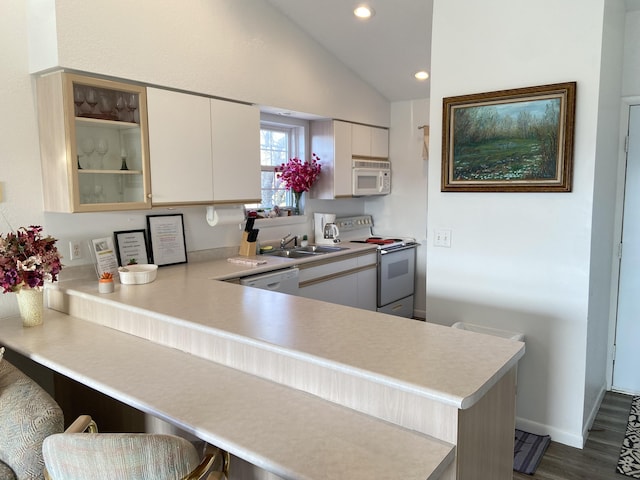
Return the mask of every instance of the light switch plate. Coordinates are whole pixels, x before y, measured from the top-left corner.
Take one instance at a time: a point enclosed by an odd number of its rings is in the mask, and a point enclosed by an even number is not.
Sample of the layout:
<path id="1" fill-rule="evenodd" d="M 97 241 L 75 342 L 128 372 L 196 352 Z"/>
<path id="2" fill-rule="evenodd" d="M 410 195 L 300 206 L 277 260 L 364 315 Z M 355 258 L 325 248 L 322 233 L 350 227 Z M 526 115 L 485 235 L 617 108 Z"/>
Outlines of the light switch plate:
<path id="1" fill-rule="evenodd" d="M 438 247 L 442 247 L 451 248 L 451 229 L 437 229 L 434 233 L 434 246 Z"/>
<path id="2" fill-rule="evenodd" d="M 82 252 L 81 245 L 79 241 L 70 241 L 69 243 L 70 255 L 70 260 L 76 260 L 82 258 Z"/>

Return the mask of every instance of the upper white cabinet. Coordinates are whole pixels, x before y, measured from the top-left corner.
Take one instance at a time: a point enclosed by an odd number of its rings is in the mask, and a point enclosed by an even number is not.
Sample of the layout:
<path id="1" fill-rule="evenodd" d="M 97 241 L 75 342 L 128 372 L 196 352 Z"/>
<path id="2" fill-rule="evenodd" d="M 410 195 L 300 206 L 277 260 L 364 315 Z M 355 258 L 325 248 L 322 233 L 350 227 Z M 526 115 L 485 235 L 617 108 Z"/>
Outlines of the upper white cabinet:
<path id="1" fill-rule="evenodd" d="M 384 128 L 375 127 L 357 124 L 352 124 L 352 155 L 362 157 L 383 158 L 387 159 L 389 146 L 388 137 L 388 130 Z"/>
<path id="2" fill-rule="evenodd" d="M 212 153 L 213 163 L 213 184 L 214 202 L 219 203 L 261 203 L 260 137 L 260 114 L 259 107 L 212 99 L 211 106 Z"/>
<path id="3" fill-rule="evenodd" d="M 153 88 L 148 88 L 149 116 L 149 136 L 151 169 L 152 201 L 154 205 L 187 205 L 219 203 L 255 203 L 260 201 L 259 112 L 257 107 L 188 94 Z"/>
<path id="4" fill-rule="evenodd" d="M 149 143 L 150 147 L 152 199 L 153 204 L 183 204 L 213 201 L 213 173 L 210 118 L 210 103 L 208 98 L 155 88 L 147 88 L 149 127 Z"/>
<path id="5" fill-rule="evenodd" d="M 42 165 L 44 211 L 73 213 L 78 212 L 112 211 L 151 208 L 150 198 L 147 128 L 146 89 L 141 86 L 67 73 L 57 72 L 37 78 L 38 114 Z"/>
<path id="6" fill-rule="evenodd" d="M 352 198 L 352 157 L 379 158 L 388 159 L 388 129 L 332 120 L 310 121 L 311 145 L 311 150 L 321 158 L 322 172 L 317 182 L 313 187 L 311 192 L 313 198 L 323 199 Z"/>
<path id="7" fill-rule="evenodd" d="M 352 198 L 352 167 L 351 124 L 346 122 L 330 120 L 310 121 L 311 145 L 311 151 L 320 157 L 322 168 L 320 176 L 311 191 L 312 198 L 324 199 L 345 198 Z"/>

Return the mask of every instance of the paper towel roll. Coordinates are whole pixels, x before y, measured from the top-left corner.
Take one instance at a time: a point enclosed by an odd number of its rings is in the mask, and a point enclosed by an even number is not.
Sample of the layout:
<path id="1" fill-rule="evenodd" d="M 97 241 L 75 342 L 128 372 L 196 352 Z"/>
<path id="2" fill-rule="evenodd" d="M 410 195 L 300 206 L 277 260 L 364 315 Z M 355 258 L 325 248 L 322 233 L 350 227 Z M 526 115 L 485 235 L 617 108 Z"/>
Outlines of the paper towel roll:
<path id="1" fill-rule="evenodd" d="M 210 226 L 240 224 L 245 220 L 245 213 L 243 205 L 224 205 L 222 206 L 206 206 L 206 220 Z"/>

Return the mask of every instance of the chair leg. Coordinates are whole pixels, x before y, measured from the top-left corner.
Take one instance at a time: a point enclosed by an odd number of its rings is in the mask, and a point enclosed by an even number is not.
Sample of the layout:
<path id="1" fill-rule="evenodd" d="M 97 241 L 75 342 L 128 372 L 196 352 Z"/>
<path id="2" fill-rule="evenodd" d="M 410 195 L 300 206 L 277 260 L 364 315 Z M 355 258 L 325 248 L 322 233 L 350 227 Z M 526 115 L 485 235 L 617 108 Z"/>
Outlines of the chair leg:
<path id="1" fill-rule="evenodd" d="M 211 445 L 207 444 L 205 445 L 203 461 L 196 468 L 181 480 L 199 480 L 210 470 L 219 457 L 222 461 L 221 470 L 212 472 L 207 476 L 206 480 L 227 480 L 230 461 L 230 454 L 227 452 Z"/>
<path id="2" fill-rule="evenodd" d="M 89 415 L 81 415 L 66 429 L 65 433 L 82 433 L 86 431 L 90 433 L 97 433 L 98 431 L 97 425 Z"/>

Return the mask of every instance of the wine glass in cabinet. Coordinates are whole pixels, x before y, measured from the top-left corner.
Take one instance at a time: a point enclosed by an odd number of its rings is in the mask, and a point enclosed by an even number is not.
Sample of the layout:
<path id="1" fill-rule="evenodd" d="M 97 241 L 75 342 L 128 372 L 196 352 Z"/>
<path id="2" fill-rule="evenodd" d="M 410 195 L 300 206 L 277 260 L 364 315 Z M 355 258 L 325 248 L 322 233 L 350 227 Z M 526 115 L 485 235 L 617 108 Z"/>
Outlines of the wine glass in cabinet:
<path id="1" fill-rule="evenodd" d="M 37 81 L 44 202 L 46 211 L 67 212 L 134 210 L 151 208 L 151 200 L 148 151 L 148 135 L 145 87 L 128 83 L 63 72 L 56 72 L 39 77 Z M 126 152 L 126 169 L 122 169 L 122 152 Z"/>

